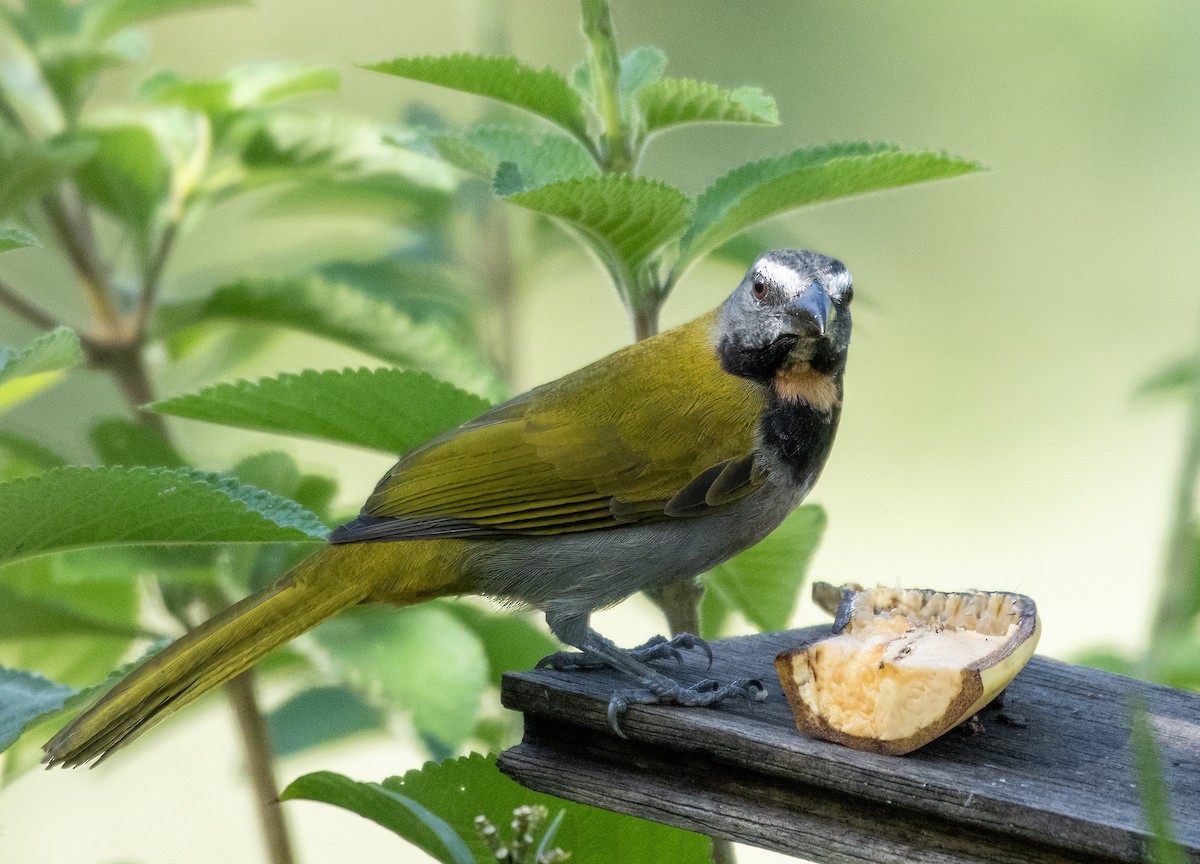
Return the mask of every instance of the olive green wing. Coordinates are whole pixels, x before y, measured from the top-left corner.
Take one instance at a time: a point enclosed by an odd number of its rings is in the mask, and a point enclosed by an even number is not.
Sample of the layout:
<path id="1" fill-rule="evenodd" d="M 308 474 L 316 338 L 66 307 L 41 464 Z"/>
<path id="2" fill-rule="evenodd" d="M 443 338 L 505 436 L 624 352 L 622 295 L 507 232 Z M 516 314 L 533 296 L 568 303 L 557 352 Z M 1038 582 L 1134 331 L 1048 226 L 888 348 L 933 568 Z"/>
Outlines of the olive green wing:
<path id="1" fill-rule="evenodd" d="M 722 371 L 709 340 L 713 317 L 708 316 L 633 346 L 507 403 L 409 453 L 383 478 L 356 520 L 336 530 L 332 542 L 551 534 L 605 529 L 636 521 L 694 516 L 738 499 L 759 486 L 763 478 L 753 458 L 756 428 L 764 402 L 759 387 Z"/>

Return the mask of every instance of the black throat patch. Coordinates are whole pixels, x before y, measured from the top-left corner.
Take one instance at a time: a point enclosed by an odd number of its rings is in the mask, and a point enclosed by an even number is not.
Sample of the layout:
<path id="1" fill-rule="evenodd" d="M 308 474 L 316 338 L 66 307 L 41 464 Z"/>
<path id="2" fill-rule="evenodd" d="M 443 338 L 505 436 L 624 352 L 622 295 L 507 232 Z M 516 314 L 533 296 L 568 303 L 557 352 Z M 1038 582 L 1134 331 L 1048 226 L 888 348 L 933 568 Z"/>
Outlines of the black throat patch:
<path id="1" fill-rule="evenodd" d="M 810 488 L 822 469 L 831 450 L 841 413 L 840 402 L 825 410 L 803 401 L 783 398 L 772 389 L 766 410 L 760 424 L 763 445 L 791 470 L 793 482 Z"/>

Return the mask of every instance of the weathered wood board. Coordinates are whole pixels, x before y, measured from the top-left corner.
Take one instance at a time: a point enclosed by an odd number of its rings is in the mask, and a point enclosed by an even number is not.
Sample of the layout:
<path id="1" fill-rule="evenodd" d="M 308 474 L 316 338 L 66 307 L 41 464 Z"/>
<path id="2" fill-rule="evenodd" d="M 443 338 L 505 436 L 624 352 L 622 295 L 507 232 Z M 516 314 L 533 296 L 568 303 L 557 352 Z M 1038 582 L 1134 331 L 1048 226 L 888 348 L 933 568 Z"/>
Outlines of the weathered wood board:
<path id="1" fill-rule="evenodd" d="M 1148 705 L 1173 806 L 1175 832 L 1190 861 L 1200 862 L 1200 696 L 1038 657 L 1009 686 L 1004 711 L 1024 726 L 1002 722 L 993 710 L 982 713 L 983 732 L 957 730 L 905 757 L 867 754 L 798 734 L 772 665 L 777 652 L 827 627 L 712 642 L 715 662 L 706 670 L 702 657 L 691 657 L 674 674 L 682 681 L 760 677 L 770 688 L 765 703 L 731 702 L 714 709 L 632 706 L 621 723 L 628 741 L 614 736 L 605 717 L 610 692 L 629 683 L 610 671 L 571 673 L 544 671 L 507 674 L 501 693 L 505 706 L 525 713 L 525 740 L 499 757 L 501 770 L 538 791 L 832 864 L 847 862 L 1007 862 L 1021 864 L 1143 861 L 1146 836 L 1137 779 L 1128 745 L 1130 698 L 1140 694 Z"/>

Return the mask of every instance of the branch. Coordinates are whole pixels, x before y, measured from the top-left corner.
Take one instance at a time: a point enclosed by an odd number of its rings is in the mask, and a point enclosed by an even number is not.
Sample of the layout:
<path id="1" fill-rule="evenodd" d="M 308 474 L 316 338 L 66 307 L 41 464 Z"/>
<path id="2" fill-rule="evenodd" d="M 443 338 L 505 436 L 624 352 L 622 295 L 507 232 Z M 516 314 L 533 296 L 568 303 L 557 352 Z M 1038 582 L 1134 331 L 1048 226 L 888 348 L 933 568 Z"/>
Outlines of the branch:
<path id="1" fill-rule="evenodd" d="M 267 847 L 268 859 L 271 864 L 291 864 L 294 860 L 287 828 L 279 802 L 279 795 L 265 720 L 255 696 L 253 670 L 247 670 L 225 684 L 225 693 L 234 711 L 241 737 L 251 782 Z"/>
<path id="2" fill-rule="evenodd" d="M 106 272 L 100 259 L 90 219 L 83 213 L 72 213 L 62 194 L 44 196 L 42 203 L 58 241 L 70 259 L 90 303 L 100 339 L 115 341 L 122 335 L 122 319 L 114 303 Z"/>
<path id="3" fill-rule="evenodd" d="M 52 330 L 64 324 L 51 313 L 40 306 L 28 300 L 5 282 L 0 281 L 0 305 L 6 308 L 19 317 L 44 330 Z"/>
<path id="4" fill-rule="evenodd" d="M 134 321 L 134 339 L 140 342 L 145 334 L 147 323 L 157 297 L 164 269 L 178 232 L 178 222 L 171 222 L 164 230 L 143 274 L 141 293 Z"/>

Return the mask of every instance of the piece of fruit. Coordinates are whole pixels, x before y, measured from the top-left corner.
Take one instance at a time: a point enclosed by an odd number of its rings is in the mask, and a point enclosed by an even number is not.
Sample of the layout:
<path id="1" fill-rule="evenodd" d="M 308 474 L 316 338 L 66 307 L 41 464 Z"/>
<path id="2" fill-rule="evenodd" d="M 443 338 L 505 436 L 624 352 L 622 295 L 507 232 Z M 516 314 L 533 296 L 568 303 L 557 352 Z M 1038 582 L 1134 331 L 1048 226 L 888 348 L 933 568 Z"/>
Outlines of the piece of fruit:
<path id="1" fill-rule="evenodd" d="M 844 586 L 840 589 L 826 583 L 814 584 L 814 599 L 836 616 L 832 634 L 781 652 L 776 659 L 776 670 L 801 732 L 863 750 L 898 755 L 913 751 L 969 718 L 999 694 L 1032 656 L 1041 630 L 1034 601 L 1024 595 L 992 592 L 961 593 Z"/>

